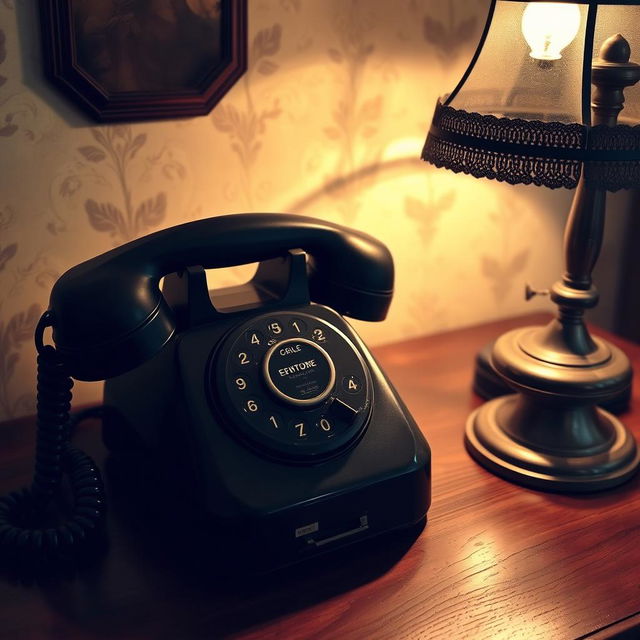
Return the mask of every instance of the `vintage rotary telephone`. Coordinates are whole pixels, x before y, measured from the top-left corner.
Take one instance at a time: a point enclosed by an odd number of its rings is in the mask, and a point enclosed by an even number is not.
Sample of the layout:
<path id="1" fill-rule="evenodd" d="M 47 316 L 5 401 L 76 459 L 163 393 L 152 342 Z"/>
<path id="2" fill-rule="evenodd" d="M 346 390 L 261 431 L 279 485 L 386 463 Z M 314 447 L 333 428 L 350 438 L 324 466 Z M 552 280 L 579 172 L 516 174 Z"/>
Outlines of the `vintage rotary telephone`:
<path id="1" fill-rule="evenodd" d="M 216 548 L 224 548 L 226 557 L 242 557 L 249 568 L 271 569 L 391 530 L 405 528 L 424 520 L 430 501 L 430 454 L 428 445 L 403 404 L 365 346 L 340 314 L 371 321 L 384 319 L 393 293 L 393 261 L 385 246 L 365 234 L 319 220 L 288 214 L 238 214 L 191 222 L 143 237 L 70 269 L 54 284 L 48 309 L 35 332 L 38 351 L 38 438 L 33 486 L 0 500 L 0 552 L 5 558 L 67 556 L 90 540 L 103 522 L 105 507 L 101 477 L 91 459 L 68 444 L 71 378 L 88 381 L 106 379 L 103 439 L 110 450 L 150 461 L 180 497 L 166 498 L 188 502 Z M 260 264 L 251 282 L 209 293 L 204 270 L 256 262 Z M 66 473 L 73 492 L 73 510 L 65 522 L 44 525 L 45 514 Z M 43 344 L 45 327 L 51 326 L 54 346 Z"/>

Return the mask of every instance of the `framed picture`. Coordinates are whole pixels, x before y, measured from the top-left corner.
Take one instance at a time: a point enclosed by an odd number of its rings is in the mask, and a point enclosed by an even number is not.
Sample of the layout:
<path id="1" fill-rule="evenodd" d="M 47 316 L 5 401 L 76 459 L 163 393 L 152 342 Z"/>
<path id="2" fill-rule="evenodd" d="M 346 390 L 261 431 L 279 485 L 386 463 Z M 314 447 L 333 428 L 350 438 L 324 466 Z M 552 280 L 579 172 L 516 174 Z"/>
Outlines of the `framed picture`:
<path id="1" fill-rule="evenodd" d="M 247 0 L 41 0 L 40 5 L 45 71 L 50 80 L 74 102 L 99 122 L 134 121 L 206 115 L 247 69 Z"/>

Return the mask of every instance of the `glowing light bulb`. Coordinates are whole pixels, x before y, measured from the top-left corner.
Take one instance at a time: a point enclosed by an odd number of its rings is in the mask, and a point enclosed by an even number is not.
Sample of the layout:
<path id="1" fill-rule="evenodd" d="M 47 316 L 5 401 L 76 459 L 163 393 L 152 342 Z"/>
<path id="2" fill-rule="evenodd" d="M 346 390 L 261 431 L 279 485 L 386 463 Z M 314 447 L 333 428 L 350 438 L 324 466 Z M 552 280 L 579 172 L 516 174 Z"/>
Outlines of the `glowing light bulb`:
<path id="1" fill-rule="evenodd" d="M 579 30 L 581 19 L 580 11 L 577 5 L 566 3 L 542 2 L 529 2 L 525 8 L 522 18 L 522 32 L 531 50 L 530 56 L 535 59 L 545 61 L 557 60 L 561 58 L 561 51 L 573 41 Z"/>

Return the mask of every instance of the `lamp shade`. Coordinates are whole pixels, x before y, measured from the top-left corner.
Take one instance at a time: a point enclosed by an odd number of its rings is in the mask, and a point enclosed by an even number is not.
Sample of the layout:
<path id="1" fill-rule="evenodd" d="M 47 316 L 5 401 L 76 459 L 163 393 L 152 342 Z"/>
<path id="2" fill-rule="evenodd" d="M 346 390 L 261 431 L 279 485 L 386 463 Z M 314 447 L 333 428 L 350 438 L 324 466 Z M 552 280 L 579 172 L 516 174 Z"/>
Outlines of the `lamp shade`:
<path id="1" fill-rule="evenodd" d="M 640 83 L 640 68 L 628 56 L 640 58 L 640 1 L 527 2 L 520 0 L 493 0 L 479 45 L 467 70 L 453 91 L 438 100 L 421 158 L 439 167 L 516 184 L 533 184 L 552 188 L 576 186 L 583 170 L 585 179 L 590 186 L 611 191 L 640 185 Z M 616 119 L 605 121 L 592 117 L 594 93 L 611 80 L 608 73 L 603 80 L 598 74 L 612 66 L 616 66 L 616 76 L 624 93 L 624 108 Z M 602 85 L 592 88 L 592 81 Z"/>

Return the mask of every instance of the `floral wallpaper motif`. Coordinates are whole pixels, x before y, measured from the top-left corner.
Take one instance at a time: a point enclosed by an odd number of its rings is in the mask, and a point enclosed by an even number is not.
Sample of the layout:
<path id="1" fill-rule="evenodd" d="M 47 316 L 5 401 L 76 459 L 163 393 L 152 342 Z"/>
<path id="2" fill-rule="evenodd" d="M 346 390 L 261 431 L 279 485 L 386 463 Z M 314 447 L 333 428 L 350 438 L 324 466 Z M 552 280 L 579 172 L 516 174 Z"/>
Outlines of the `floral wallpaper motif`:
<path id="1" fill-rule="evenodd" d="M 97 164 L 104 163 L 116 178 L 119 193 L 121 197 L 122 209 L 112 202 L 99 202 L 90 198 L 85 201 L 84 207 L 92 228 L 99 232 L 107 233 L 120 244 L 131 240 L 152 230 L 163 222 L 166 212 L 167 199 L 165 191 L 159 191 L 155 196 L 138 203 L 134 202 L 128 179 L 129 166 L 146 143 L 147 136 L 144 132 L 133 135 L 131 126 L 117 126 L 92 129 L 91 134 L 96 144 L 91 144 L 79 147 L 77 151 L 89 162 Z M 61 195 L 71 194 L 75 185 L 64 182 L 61 188 Z"/>
<path id="2" fill-rule="evenodd" d="M 435 193 L 433 189 L 428 189 L 426 199 L 421 199 L 414 196 L 406 196 L 404 203 L 404 212 L 407 217 L 415 222 L 419 236 L 422 240 L 424 247 L 431 243 L 437 230 L 438 223 L 441 218 L 447 211 L 451 209 L 455 202 L 456 194 L 454 190 L 450 189 L 442 193 Z"/>
<path id="3" fill-rule="evenodd" d="M 231 104 L 223 104 L 213 110 L 212 119 L 213 125 L 219 131 L 228 135 L 232 152 L 238 156 L 242 173 L 242 188 L 249 211 L 255 209 L 255 190 L 254 169 L 258 160 L 269 121 L 278 118 L 282 112 L 278 99 L 274 99 L 271 105 L 265 108 L 257 109 L 252 95 L 252 77 L 254 73 L 264 76 L 272 76 L 278 71 L 279 65 L 273 61 L 273 57 L 280 51 L 282 32 L 282 26 L 276 23 L 269 28 L 261 29 L 252 40 L 249 53 L 250 66 L 241 81 L 245 96 L 245 108 L 239 108 Z"/>
<path id="4" fill-rule="evenodd" d="M 489 212 L 489 220 L 494 223 L 497 251 L 490 255 L 482 255 L 481 260 L 481 272 L 491 284 L 491 289 L 497 303 L 501 302 L 509 293 L 516 277 L 524 278 L 524 273 L 529 261 L 531 250 L 529 246 L 514 246 L 514 236 L 517 237 L 522 216 L 522 212 L 512 206 L 508 208 L 505 203 L 501 203 L 501 210 Z"/>
<path id="5" fill-rule="evenodd" d="M 32 142 L 38 139 L 42 133 L 37 123 L 38 118 L 43 119 L 36 103 L 28 92 L 22 91 L 8 91 L 7 62 L 9 52 L 8 48 L 17 46 L 15 31 L 11 32 L 4 28 L 0 28 L 0 141 L 20 133 L 24 139 Z M 13 14 L 14 10 L 13 3 L 5 1 L 0 7 L 1 12 Z"/>
<path id="6" fill-rule="evenodd" d="M 0 271 L 2 271 L 7 263 L 11 258 L 15 256 L 17 249 L 17 243 L 12 244 L 8 245 L 0 250 Z"/>
<path id="7" fill-rule="evenodd" d="M 0 414 L 4 417 L 11 417 L 23 412 L 28 413 L 33 411 L 35 405 L 32 391 L 19 391 L 15 394 L 11 393 L 10 382 L 20 357 L 20 352 L 24 344 L 32 341 L 35 328 L 41 313 L 39 305 L 33 304 L 25 311 L 12 314 L 7 322 L 0 321 Z"/>
<path id="8" fill-rule="evenodd" d="M 540 287 L 555 280 L 561 269 L 560 241 L 563 220 L 556 210 L 566 211 L 570 194 L 548 197 L 532 188 L 512 188 L 434 169 L 417 160 L 437 95 L 453 89 L 475 48 L 490 0 L 262 0 L 249 3 L 249 70 L 208 116 L 169 122 L 96 126 L 41 80 L 37 3 L 0 2 L 0 420 L 34 411 L 35 357 L 33 330 L 55 280 L 68 268 L 97 254 L 152 231 L 205 216 L 246 211 L 292 211 L 350 225 L 377 236 L 391 248 L 396 264 L 396 292 L 386 323 L 353 322 L 367 343 L 374 345 L 545 307 L 544 299 L 525 306 L 521 286 L 527 280 Z M 235 284 L 250 273 L 241 267 L 212 273 L 213 287 Z M 73 392 L 78 403 L 97 402 L 101 395 L 100 384 L 77 383 Z M 212 3 L 195 2 L 188 6 L 207 7 Z"/>
<path id="9" fill-rule="evenodd" d="M 148 134 L 143 129 L 129 125 L 87 128 L 86 138 L 76 146 L 71 160 L 54 174 L 49 190 L 46 229 L 54 236 L 69 231 L 68 220 L 82 217 L 93 231 L 106 234 L 114 246 L 129 241 L 157 229 L 165 220 L 170 198 L 166 187 L 180 183 L 185 191 L 189 172 L 185 162 L 166 144 L 152 150 L 148 148 Z"/>
<path id="10" fill-rule="evenodd" d="M 449 64 L 468 49 L 469 42 L 477 37 L 479 26 L 483 26 L 487 16 L 474 12 L 473 8 L 467 4 L 453 2 L 441 3 L 434 3 L 434 8 L 429 8 L 423 19 L 423 34 L 426 41 L 435 47 L 437 56 L 442 64 Z"/>
<path id="11" fill-rule="evenodd" d="M 26 264 L 19 263 L 19 246 L 16 241 L 5 245 L 0 244 L 0 282 L 2 294 L 0 298 L 0 417 L 6 417 L 33 412 L 35 408 L 34 391 L 20 389 L 11 384 L 16 368 L 20 361 L 25 344 L 33 343 L 33 336 L 36 324 L 41 314 L 40 306 L 34 302 L 20 312 L 9 306 L 12 301 L 18 298 L 27 284 L 33 281 L 37 286 L 50 288 L 60 274 L 51 269 L 42 251 Z M 0 238 L 5 238 L 17 221 L 15 212 L 9 205 L 0 209 Z"/>
<path id="12" fill-rule="evenodd" d="M 338 147 L 338 153 L 332 175 L 324 177 L 326 182 L 354 174 L 359 167 L 368 166 L 375 169 L 382 151 L 372 139 L 377 132 L 384 104 L 383 94 L 377 91 L 372 95 L 365 81 L 366 70 L 376 49 L 374 30 L 375 21 L 372 5 L 364 0 L 350 0 L 340 5 L 332 20 L 336 42 L 326 50 L 328 59 L 341 77 L 342 93 L 331 112 L 331 122 L 322 129 L 328 141 Z M 353 180 L 341 191 L 327 189 L 327 194 L 335 198 L 334 206 L 339 210 L 345 223 L 352 224 L 361 206 L 361 180 Z"/>

